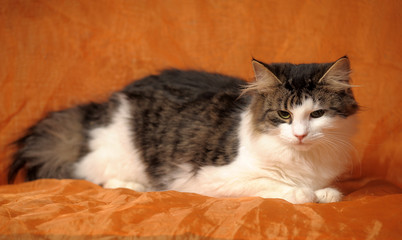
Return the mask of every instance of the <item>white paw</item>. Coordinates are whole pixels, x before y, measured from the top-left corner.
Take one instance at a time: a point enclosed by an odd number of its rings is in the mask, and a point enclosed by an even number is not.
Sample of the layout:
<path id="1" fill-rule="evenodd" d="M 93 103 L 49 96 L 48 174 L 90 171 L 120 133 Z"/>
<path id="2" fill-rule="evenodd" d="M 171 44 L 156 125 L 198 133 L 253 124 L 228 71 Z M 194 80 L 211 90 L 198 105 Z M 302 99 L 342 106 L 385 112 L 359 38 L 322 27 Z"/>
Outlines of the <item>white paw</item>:
<path id="1" fill-rule="evenodd" d="M 323 188 L 325 189 L 320 189 L 314 192 L 317 197 L 317 201 L 320 203 L 328 203 L 337 202 L 341 200 L 342 198 L 342 194 L 337 190 L 333 188 Z"/>
<path id="2" fill-rule="evenodd" d="M 294 204 L 300 204 L 312 202 L 316 202 L 316 195 L 313 190 L 312 190 L 309 188 L 293 188 L 285 194 L 284 199 Z"/>
<path id="3" fill-rule="evenodd" d="M 143 185 L 139 183 L 126 181 L 122 181 L 117 179 L 110 179 L 104 184 L 103 185 L 104 188 L 113 188 L 111 189 L 120 188 L 127 188 L 138 192 L 142 192 L 146 191 L 146 187 Z"/>

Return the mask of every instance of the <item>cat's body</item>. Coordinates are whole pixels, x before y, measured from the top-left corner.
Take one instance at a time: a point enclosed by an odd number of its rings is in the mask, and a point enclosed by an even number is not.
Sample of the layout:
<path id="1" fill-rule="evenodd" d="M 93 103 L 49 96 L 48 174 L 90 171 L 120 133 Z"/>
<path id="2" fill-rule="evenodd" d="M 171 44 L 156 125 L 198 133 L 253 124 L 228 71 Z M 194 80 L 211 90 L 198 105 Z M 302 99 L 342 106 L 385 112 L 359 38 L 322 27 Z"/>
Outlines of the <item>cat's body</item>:
<path id="1" fill-rule="evenodd" d="M 121 91 L 114 94 L 107 103 L 84 105 L 51 114 L 31 129 L 27 135 L 18 142 L 20 147 L 10 168 L 9 180 L 12 181 L 19 169 L 26 165 L 29 180 L 40 178 L 82 178 L 110 188 L 125 187 L 140 191 L 176 190 L 220 197 L 260 196 L 270 198 L 282 198 L 294 203 L 315 202 L 331 202 L 340 200 L 341 194 L 336 190 L 328 187 L 334 179 L 346 170 L 350 145 L 349 140 L 355 126 L 354 114 L 358 107 L 349 86 L 349 60 L 345 57 L 334 63 L 294 65 L 290 64 L 276 64 L 268 65 L 253 61 L 256 83 L 248 84 L 240 79 L 205 72 L 170 70 L 134 82 Z"/>

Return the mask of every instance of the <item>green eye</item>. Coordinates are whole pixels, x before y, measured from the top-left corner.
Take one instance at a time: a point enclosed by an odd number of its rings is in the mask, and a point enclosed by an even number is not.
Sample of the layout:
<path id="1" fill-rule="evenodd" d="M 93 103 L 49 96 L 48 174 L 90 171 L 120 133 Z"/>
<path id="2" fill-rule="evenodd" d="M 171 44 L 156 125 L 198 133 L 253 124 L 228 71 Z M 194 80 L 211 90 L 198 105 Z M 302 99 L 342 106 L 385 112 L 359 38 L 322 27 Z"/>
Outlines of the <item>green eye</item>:
<path id="1" fill-rule="evenodd" d="M 317 110 L 310 113 L 310 116 L 313 118 L 318 118 L 322 117 L 325 113 L 325 110 L 319 109 L 321 110 Z"/>
<path id="2" fill-rule="evenodd" d="M 278 111 L 277 112 L 280 118 L 281 117 L 283 119 L 288 119 L 292 116 L 291 115 L 289 112 L 280 110 Z"/>

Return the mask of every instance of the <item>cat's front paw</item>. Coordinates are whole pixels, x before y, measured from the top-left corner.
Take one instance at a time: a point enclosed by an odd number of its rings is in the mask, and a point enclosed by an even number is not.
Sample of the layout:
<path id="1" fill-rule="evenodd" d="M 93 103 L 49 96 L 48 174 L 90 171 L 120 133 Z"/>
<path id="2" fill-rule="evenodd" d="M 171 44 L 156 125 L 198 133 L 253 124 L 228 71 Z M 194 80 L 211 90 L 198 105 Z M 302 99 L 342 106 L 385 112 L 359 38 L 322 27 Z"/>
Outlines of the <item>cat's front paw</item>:
<path id="1" fill-rule="evenodd" d="M 342 195 L 337 189 L 331 188 L 323 188 L 325 189 L 320 189 L 316 191 L 315 190 L 315 194 L 319 203 L 328 203 L 337 202 L 341 200 L 342 199 Z"/>
<path id="2" fill-rule="evenodd" d="M 300 204 L 312 202 L 316 202 L 317 201 L 315 192 L 312 189 L 308 188 L 293 188 L 285 194 L 284 199 L 294 204 Z"/>
<path id="3" fill-rule="evenodd" d="M 138 192 L 142 192 L 146 191 L 146 187 L 143 185 L 139 183 L 127 181 L 123 181 L 116 179 L 111 179 L 109 180 L 103 184 L 103 187 L 106 188 L 113 188 L 111 189 L 120 188 L 127 188 Z"/>

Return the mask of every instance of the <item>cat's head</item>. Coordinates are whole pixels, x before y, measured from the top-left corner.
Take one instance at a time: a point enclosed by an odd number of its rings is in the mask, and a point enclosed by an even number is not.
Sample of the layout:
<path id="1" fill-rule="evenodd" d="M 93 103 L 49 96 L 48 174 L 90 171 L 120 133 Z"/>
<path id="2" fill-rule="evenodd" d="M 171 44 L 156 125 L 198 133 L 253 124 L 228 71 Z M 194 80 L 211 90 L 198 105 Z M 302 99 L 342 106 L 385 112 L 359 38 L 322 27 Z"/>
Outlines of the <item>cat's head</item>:
<path id="1" fill-rule="evenodd" d="M 340 143 L 347 134 L 349 117 L 357 112 L 358 105 L 352 93 L 349 76 L 350 72 L 349 59 L 345 56 L 332 63 L 312 64 L 297 64 L 281 63 L 267 64 L 254 60 L 252 62 L 256 80 L 245 89 L 244 93 L 251 94 L 253 99 L 250 107 L 253 129 L 256 133 L 265 134 L 278 137 L 281 142 L 299 150 L 307 150 L 316 145 L 323 144 L 329 145 Z"/>

